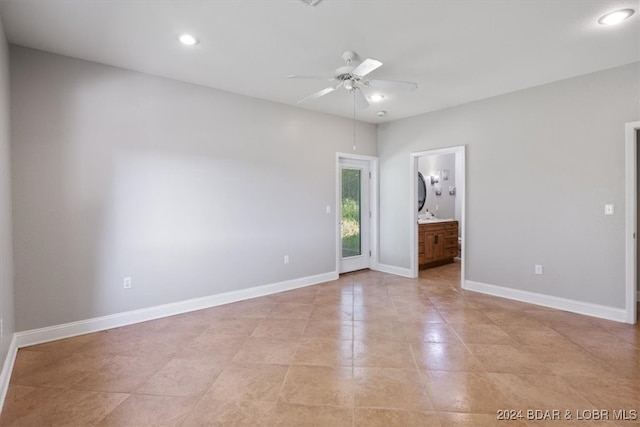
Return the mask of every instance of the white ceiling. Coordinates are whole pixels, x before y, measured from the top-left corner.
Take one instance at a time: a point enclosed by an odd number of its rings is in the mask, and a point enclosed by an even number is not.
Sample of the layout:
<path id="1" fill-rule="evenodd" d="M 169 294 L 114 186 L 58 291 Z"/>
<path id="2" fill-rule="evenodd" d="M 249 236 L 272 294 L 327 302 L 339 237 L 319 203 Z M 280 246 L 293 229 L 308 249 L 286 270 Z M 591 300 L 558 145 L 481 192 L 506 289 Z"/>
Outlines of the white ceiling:
<path id="1" fill-rule="evenodd" d="M 640 13 L 638 0 L 513 0 L 499 1 L 487 0 L 445 1 L 423 0 L 325 0 L 313 8 L 299 0 L 200 0 L 2 0 L 0 12 L 9 41 L 15 44 L 167 77 L 294 106 L 299 99 L 328 85 L 322 81 L 287 80 L 288 74 L 332 75 L 335 68 L 344 64 L 339 54 L 348 49 L 383 62 L 384 66 L 370 74 L 371 78 L 416 81 L 420 86 L 416 92 L 384 91 L 384 101 L 357 112 L 357 119 L 374 123 L 402 118 L 633 62 L 640 60 Z M 301 108 L 352 118 L 352 98 L 346 90 L 341 89 Z M 633 7 L 639 12 L 619 27 L 602 27 L 595 22 L 603 13 L 623 7 Z M 188 31 L 200 39 L 200 44 L 189 48 L 177 43 L 176 35 Z M 382 120 L 374 114 L 379 110 L 389 111 Z M 375 91 L 366 87 L 367 96 Z"/>

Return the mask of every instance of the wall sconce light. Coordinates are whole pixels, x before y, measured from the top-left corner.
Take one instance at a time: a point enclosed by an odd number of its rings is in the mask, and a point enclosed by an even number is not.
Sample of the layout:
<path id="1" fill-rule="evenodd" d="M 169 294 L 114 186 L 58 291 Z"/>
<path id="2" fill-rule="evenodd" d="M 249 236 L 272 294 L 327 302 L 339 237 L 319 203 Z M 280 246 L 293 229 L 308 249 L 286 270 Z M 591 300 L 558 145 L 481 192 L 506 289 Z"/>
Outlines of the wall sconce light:
<path id="1" fill-rule="evenodd" d="M 441 196 L 442 192 L 442 190 L 440 186 L 439 186 L 435 188 L 435 195 L 437 196 Z"/>
<path id="2" fill-rule="evenodd" d="M 437 175 L 433 175 L 430 177 L 431 181 L 430 181 L 432 186 L 437 183 L 439 183 L 439 176 Z"/>
<path id="3" fill-rule="evenodd" d="M 449 194 L 453 196 L 456 195 L 456 187 L 454 186 L 449 186 Z"/>
<path id="4" fill-rule="evenodd" d="M 448 180 L 449 170 L 445 170 L 447 169 L 441 171 L 441 177 L 443 181 L 444 181 Z"/>

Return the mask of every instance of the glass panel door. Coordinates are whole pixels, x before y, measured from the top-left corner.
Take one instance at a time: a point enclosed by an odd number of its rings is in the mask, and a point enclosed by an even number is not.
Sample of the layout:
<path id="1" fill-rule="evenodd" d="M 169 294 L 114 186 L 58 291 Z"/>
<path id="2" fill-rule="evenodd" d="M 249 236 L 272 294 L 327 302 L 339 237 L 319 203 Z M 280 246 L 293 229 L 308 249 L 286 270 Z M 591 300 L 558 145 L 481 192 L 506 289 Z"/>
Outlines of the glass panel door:
<path id="1" fill-rule="evenodd" d="M 361 169 L 342 168 L 342 225 L 341 229 L 342 249 L 342 257 L 344 258 L 361 255 L 362 251 L 361 237 L 362 233 L 361 214 Z"/>
<path id="2" fill-rule="evenodd" d="M 341 159 L 339 175 L 340 203 L 340 240 L 341 244 L 340 253 L 340 264 L 339 269 L 340 273 L 369 268 L 370 264 L 370 252 L 369 243 L 370 231 L 369 180 L 369 161 L 350 159 Z"/>

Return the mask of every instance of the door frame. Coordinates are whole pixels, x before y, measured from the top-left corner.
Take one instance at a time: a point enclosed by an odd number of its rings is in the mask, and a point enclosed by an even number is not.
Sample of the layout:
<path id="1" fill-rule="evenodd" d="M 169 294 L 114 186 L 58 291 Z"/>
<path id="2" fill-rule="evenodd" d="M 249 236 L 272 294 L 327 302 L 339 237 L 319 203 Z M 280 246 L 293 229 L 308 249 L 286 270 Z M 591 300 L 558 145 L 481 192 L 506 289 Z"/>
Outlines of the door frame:
<path id="1" fill-rule="evenodd" d="M 467 242 L 466 235 L 466 145 L 442 148 L 410 153 L 410 186 L 409 184 L 410 194 L 409 202 L 410 210 L 410 232 L 409 236 L 410 252 L 410 269 L 414 278 L 417 278 L 419 274 L 418 255 L 418 229 L 417 216 L 418 214 L 416 209 L 418 196 L 417 180 L 418 166 L 418 159 L 421 157 L 444 154 L 456 154 L 456 168 L 460 167 L 460 182 L 456 181 L 456 189 L 457 195 L 461 204 L 460 208 L 461 212 L 460 225 L 460 236 L 462 240 L 461 257 L 461 267 L 460 284 L 462 289 L 466 289 L 465 283 L 466 277 Z"/>
<path id="2" fill-rule="evenodd" d="M 335 270 L 338 275 L 340 270 L 341 248 L 341 201 L 340 197 L 341 193 L 340 182 L 340 159 L 365 161 L 369 163 L 369 170 L 371 174 L 369 189 L 369 199 L 371 215 L 369 223 L 369 244 L 371 252 L 369 265 L 369 269 L 374 270 L 378 268 L 379 250 L 379 178 L 379 159 L 373 156 L 336 152 L 335 171 L 335 248 L 336 252 L 335 263 Z"/>
<path id="3" fill-rule="evenodd" d="M 637 241 L 636 237 L 637 217 L 637 162 L 637 153 L 639 141 L 638 142 L 637 133 L 640 128 L 640 121 L 630 122 L 625 124 L 625 241 L 625 279 L 626 323 L 633 324 L 637 323 L 637 312 L 636 308 L 640 293 L 637 289 Z"/>

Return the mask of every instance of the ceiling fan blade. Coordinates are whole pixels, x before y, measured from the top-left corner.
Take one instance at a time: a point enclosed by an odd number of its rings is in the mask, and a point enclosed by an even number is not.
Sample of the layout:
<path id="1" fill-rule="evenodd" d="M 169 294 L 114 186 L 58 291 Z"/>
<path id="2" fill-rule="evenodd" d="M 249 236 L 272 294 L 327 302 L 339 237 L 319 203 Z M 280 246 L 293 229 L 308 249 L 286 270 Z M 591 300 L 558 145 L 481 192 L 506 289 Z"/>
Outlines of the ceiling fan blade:
<path id="1" fill-rule="evenodd" d="M 353 75 L 360 77 L 362 77 L 368 74 L 383 65 L 380 61 L 373 59 L 367 58 L 355 68 L 352 72 Z"/>
<path id="2" fill-rule="evenodd" d="M 286 77 L 289 79 L 306 79 L 317 80 L 332 81 L 336 79 L 332 77 L 331 78 L 318 76 L 298 75 L 290 75 Z"/>
<path id="3" fill-rule="evenodd" d="M 319 98 L 338 89 L 343 83 L 342 80 L 341 82 L 334 86 L 330 87 L 328 87 L 310 95 L 298 101 L 297 103 L 305 103 Z"/>
<path id="4" fill-rule="evenodd" d="M 363 83 L 367 86 L 385 89 L 412 90 L 416 90 L 418 87 L 417 83 L 411 82 L 398 81 L 386 80 L 372 80 L 368 80 Z"/>
<path id="5" fill-rule="evenodd" d="M 357 108 L 362 109 L 369 107 L 369 104 L 364 95 L 360 89 L 356 87 L 353 90 L 355 94 L 355 104 Z"/>

